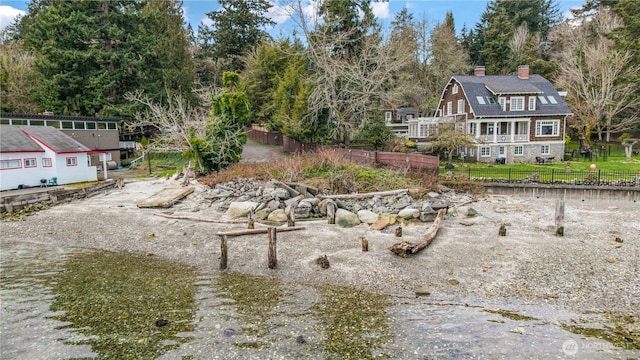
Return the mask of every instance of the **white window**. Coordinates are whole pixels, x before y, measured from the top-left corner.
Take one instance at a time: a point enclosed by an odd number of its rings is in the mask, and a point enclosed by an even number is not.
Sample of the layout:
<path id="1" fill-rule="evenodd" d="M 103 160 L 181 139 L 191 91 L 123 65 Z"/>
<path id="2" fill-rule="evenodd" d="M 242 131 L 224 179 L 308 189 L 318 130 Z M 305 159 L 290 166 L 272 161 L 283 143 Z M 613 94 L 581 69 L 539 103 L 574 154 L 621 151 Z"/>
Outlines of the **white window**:
<path id="1" fill-rule="evenodd" d="M 75 157 L 68 157 L 67 156 L 66 161 L 67 166 L 77 166 L 77 158 Z"/>
<path id="2" fill-rule="evenodd" d="M 37 165 L 36 159 L 34 158 L 27 158 L 29 159 L 25 159 L 25 168 L 36 167 Z"/>
<path id="3" fill-rule="evenodd" d="M 522 145 L 516 145 L 518 146 L 514 146 L 514 155 L 519 156 L 523 156 L 524 154 L 524 146 Z"/>
<path id="4" fill-rule="evenodd" d="M 386 111 L 385 114 L 385 118 L 386 122 L 390 122 L 392 118 L 392 112 L 390 111 Z"/>
<path id="5" fill-rule="evenodd" d="M 460 114 L 464 113 L 464 101 L 463 99 L 459 99 L 458 101 L 457 99 L 457 113 Z"/>
<path id="6" fill-rule="evenodd" d="M 21 168 L 21 160 L 17 159 L 13 159 L 15 160 L 0 160 L 0 169 L 12 169 Z"/>
<path id="7" fill-rule="evenodd" d="M 552 104 L 556 104 L 558 103 L 554 96 L 549 96 L 547 97 L 550 103 Z"/>
<path id="8" fill-rule="evenodd" d="M 407 114 L 406 116 L 407 120 L 413 119 L 413 114 Z"/>
<path id="9" fill-rule="evenodd" d="M 457 94 L 459 89 L 458 90 L 458 86 L 459 85 L 455 84 L 452 89 L 452 93 L 455 94 Z"/>
<path id="10" fill-rule="evenodd" d="M 541 155 L 550 155 L 550 146 L 548 145 L 541 145 Z"/>
<path id="11" fill-rule="evenodd" d="M 503 111 L 506 111 L 506 98 L 504 97 L 499 97 L 499 103 Z"/>
<path id="12" fill-rule="evenodd" d="M 488 146 L 482 146 L 484 147 L 480 147 L 480 153 L 482 157 L 490 157 L 491 155 L 491 148 Z"/>
<path id="13" fill-rule="evenodd" d="M 558 136 L 559 132 L 559 120 L 537 120 L 536 123 L 536 136 Z"/>
<path id="14" fill-rule="evenodd" d="M 534 96 L 529 96 L 528 101 L 528 110 L 533 111 L 537 110 L 536 109 L 536 97 Z"/>
<path id="15" fill-rule="evenodd" d="M 543 96 L 538 96 L 538 98 L 541 104 L 545 105 L 548 104 L 547 99 Z"/>
<path id="16" fill-rule="evenodd" d="M 452 102 L 450 101 L 448 102 L 447 103 L 447 115 L 451 115 L 452 113 Z"/>
<path id="17" fill-rule="evenodd" d="M 45 167 L 52 167 L 52 159 L 50 158 L 43 158 L 42 161 L 42 166 Z"/>
<path id="18" fill-rule="evenodd" d="M 521 97 L 511 97 L 510 100 L 510 110 L 513 111 L 523 111 L 524 109 L 524 97 L 519 96 Z"/>
<path id="19" fill-rule="evenodd" d="M 485 105 L 486 103 L 484 99 L 484 97 L 480 96 L 476 96 L 477 102 L 481 105 Z"/>

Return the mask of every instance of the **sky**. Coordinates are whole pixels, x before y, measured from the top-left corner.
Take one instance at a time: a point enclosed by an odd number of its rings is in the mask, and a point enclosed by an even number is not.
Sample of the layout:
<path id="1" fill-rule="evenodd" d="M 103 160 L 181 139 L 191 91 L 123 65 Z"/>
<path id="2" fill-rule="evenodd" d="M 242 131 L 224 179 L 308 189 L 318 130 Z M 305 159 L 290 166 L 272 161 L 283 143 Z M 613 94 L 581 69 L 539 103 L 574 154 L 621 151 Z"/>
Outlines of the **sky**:
<path id="1" fill-rule="evenodd" d="M 473 28 L 479 20 L 489 0 L 391 0 L 387 2 L 376 2 L 372 4 L 375 15 L 384 25 L 388 25 L 395 14 L 405 7 L 413 14 L 415 20 L 427 19 L 431 25 L 443 21 L 448 10 L 453 13 L 456 28 L 459 32 L 465 24 L 469 28 Z M 267 31 L 274 37 L 287 37 L 294 27 L 293 21 L 288 15 L 287 4 L 293 0 L 269 0 L 273 6 L 269 15 L 276 25 Z M 208 21 L 206 14 L 219 8 L 217 0 L 183 0 L 183 10 L 187 21 L 192 25 L 193 29 L 197 31 L 198 25 L 204 21 L 206 25 Z M 0 0 L 0 30 L 10 24 L 17 15 L 25 14 L 28 7 L 29 0 Z M 586 0 L 557 0 L 563 15 L 567 16 L 571 8 L 580 8 Z M 316 0 L 304 0 L 308 3 Z"/>

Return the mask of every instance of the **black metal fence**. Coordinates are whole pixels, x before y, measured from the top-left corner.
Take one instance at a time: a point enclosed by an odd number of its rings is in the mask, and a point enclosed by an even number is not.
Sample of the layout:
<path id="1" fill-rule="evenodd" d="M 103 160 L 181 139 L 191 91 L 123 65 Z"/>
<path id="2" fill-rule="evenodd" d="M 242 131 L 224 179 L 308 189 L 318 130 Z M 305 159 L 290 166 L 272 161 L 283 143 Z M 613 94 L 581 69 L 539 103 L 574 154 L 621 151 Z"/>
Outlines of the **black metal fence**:
<path id="1" fill-rule="evenodd" d="M 571 171 L 559 169 L 522 170 L 507 168 L 470 168 L 463 169 L 445 170 L 441 169 L 439 175 L 444 180 L 465 180 L 489 183 L 520 184 L 574 185 L 583 186 L 604 186 L 627 187 L 640 187 L 640 171 L 569 170 Z"/>

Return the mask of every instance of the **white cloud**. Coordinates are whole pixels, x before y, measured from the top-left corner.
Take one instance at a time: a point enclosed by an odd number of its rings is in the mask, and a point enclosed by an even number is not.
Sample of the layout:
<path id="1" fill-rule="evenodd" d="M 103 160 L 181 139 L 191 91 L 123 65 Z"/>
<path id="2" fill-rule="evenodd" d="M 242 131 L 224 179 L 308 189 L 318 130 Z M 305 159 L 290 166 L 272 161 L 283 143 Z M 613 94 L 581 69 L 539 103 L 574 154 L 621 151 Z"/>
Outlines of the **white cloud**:
<path id="1" fill-rule="evenodd" d="M 14 22 L 17 17 L 26 15 L 26 12 L 12 7 L 4 5 L 0 5 L 0 30 L 2 30 Z"/>
<path id="2" fill-rule="evenodd" d="M 285 22 L 290 19 L 293 13 L 294 9 L 292 4 L 281 4 L 277 2 L 271 2 L 272 7 L 268 11 L 267 16 L 277 24 L 281 24 Z"/>
<path id="3" fill-rule="evenodd" d="M 389 2 L 375 2 L 373 3 L 372 4 L 372 9 L 373 13 L 376 17 L 381 19 L 385 19 L 390 17 Z"/>
<path id="4" fill-rule="evenodd" d="M 209 27 L 213 25 L 213 21 L 207 16 L 205 16 L 201 19 L 201 23 Z"/>

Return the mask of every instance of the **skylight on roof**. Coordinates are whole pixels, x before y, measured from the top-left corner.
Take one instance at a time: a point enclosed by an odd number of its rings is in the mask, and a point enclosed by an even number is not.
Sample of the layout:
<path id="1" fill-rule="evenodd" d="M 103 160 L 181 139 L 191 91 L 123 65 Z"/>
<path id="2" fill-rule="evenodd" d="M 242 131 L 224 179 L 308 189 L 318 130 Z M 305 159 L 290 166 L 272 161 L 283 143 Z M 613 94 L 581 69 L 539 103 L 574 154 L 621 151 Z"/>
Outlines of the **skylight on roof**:
<path id="1" fill-rule="evenodd" d="M 494 98 L 489 96 L 488 95 L 487 99 L 490 105 L 491 104 L 495 104 L 496 102 Z"/>
<path id="2" fill-rule="evenodd" d="M 543 96 L 538 96 L 538 98 L 541 104 L 546 105 L 548 104 L 547 99 Z"/>
<path id="3" fill-rule="evenodd" d="M 550 103 L 553 104 L 558 104 L 558 103 L 554 96 L 547 96 Z"/>
<path id="4" fill-rule="evenodd" d="M 481 96 L 476 96 L 476 98 L 479 104 L 484 105 L 486 104 L 484 98 Z"/>

